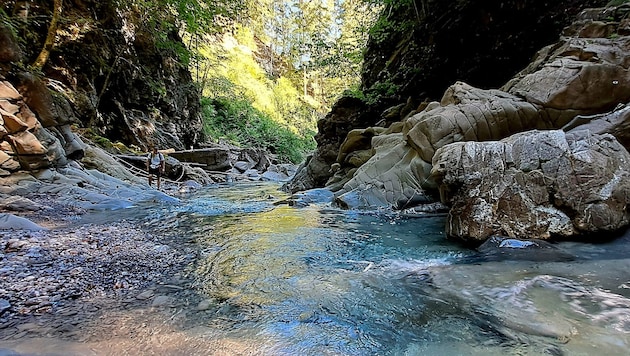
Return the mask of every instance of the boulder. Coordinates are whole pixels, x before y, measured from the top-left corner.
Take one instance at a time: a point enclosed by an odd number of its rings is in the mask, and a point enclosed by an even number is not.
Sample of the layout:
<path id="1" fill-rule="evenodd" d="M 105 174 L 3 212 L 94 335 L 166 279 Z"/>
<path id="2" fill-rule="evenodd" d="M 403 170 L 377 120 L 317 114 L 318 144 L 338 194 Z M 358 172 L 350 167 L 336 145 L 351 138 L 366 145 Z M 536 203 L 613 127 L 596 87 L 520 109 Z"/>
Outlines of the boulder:
<path id="1" fill-rule="evenodd" d="M 445 146 L 436 152 L 431 173 L 438 186 L 442 202 L 451 206 L 446 229 L 448 235 L 465 241 L 481 243 L 494 234 L 523 239 L 580 238 L 598 233 L 610 233 L 626 227 L 630 222 L 630 213 L 626 208 L 630 202 L 630 153 L 610 134 L 597 135 L 585 130 L 569 133 L 558 130 L 540 131 L 535 130 L 514 135 L 501 141 L 485 142 L 461 142 Z"/>
<path id="2" fill-rule="evenodd" d="M 431 168 L 429 164 L 422 160 L 418 153 L 404 141 L 402 134 L 392 134 L 374 137 L 372 141 L 375 152 L 374 156 L 356 171 L 351 179 L 343 185 L 342 189 L 336 192 L 338 204 L 347 208 L 363 208 L 386 207 L 403 208 L 409 206 L 413 202 L 417 203 L 427 201 L 426 193 L 423 187 L 426 183 L 422 177 L 428 177 Z"/>
<path id="3" fill-rule="evenodd" d="M 531 64 L 503 87 L 502 89 L 540 106 L 562 110 L 572 109 L 592 114 L 612 110 L 617 104 L 630 102 L 630 72 L 627 67 L 630 62 L 630 36 L 623 35 L 623 22 L 619 22 L 610 17 L 612 12 L 600 11 L 598 19 L 586 14 L 565 30 L 558 43 L 543 48 Z M 627 18 L 627 8 L 624 13 Z"/>
<path id="4" fill-rule="evenodd" d="M 0 213 L 0 230 L 27 230 L 34 231 L 45 230 L 47 229 L 25 218 L 19 217 L 12 214 Z"/>
<path id="5" fill-rule="evenodd" d="M 36 211 L 44 209 L 43 205 L 38 204 L 27 198 L 22 197 L 18 196 L 9 196 L 5 198 L 0 197 L 0 209 L 19 212 L 24 211 Z"/>
<path id="6" fill-rule="evenodd" d="M 569 123 L 563 127 L 563 130 L 570 132 L 582 130 L 588 130 L 594 133 L 599 134 L 608 133 L 613 135 L 626 149 L 630 150 L 630 105 L 620 105 L 613 111 L 601 114 L 591 115 L 581 115 L 576 117 Z"/>
<path id="7" fill-rule="evenodd" d="M 268 181 L 281 182 L 285 182 L 289 181 L 295 172 L 295 166 L 286 164 L 282 165 L 275 165 L 271 164 L 268 168 L 261 176 L 262 180 Z"/>
<path id="8" fill-rule="evenodd" d="M 512 134 L 532 129 L 541 129 L 560 128 L 576 115 L 572 110 L 562 114 L 550 113 L 537 106 L 509 93 L 497 90 L 486 90 L 475 88 L 465 83 L 458 82 L 448 88 L 440 102 L 429 104 L 425 110 L 413 116 L 406 120 L 403 129 L 407 143 L 413 147 L 426 162 L 430 162 L 436 149 L 450 143 L 461 141 L 481 141 L 501 139 Z"/>
<path id="9" fill-rule="evenodd" d="M 200 149 L 171 152 L 169 155 L 183 162 L 190 162 L 204 165 L 204 169 L 211 171 L 221 171 L 226 170 L 232 167 L 230 150 L 227 148 L 207 148 L 205 149 Z"/>

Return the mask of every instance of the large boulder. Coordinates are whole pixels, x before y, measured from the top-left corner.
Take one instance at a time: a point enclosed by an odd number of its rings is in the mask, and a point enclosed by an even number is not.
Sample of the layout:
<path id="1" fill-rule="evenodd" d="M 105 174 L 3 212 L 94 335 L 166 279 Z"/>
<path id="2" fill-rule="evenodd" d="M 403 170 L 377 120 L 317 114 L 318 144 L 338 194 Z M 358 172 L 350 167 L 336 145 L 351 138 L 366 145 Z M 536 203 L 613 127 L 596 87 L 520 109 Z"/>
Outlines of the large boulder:
<path id="1" fill-rule="evenodd" d="M 286 187 L 292 192 L 324 186 L 336 171 L 330 167 L 336 162 L 340 147 L 345 137 L 351 130 L 377 126 L 386 127 L 392 123 L 406 118 L 410 112 L 421 112 L 425 101 L 437 100 L 453 82 L 462 81 L 481 88 L 498 88 L 528 64 L 538 49 L 556 41 L 564 26 L 569 25 L 582 10 L 588 7 L 605 6 L 610 0 L 567 0 L 562 2 L 509 0 L 487 0 L 482 2 L 471 0 L 459 0 L 455 7 L 452 2 L 436 0 L 417 1 L 390 1 L 385 7 L 370 34 L 362 70 L 361 99 L 342 97 L 327 116 L 318 122 L 317 149 L 312 158 Z"/>
<path id="2" fill-rule="evenodd" d="M 626 105 L 621 105 L 611 112 L 600 114 L 584 116 L 580 115 L 575 118 L 569 123 L 563 127 L 563 130 L 570 132 L 580 130 L 590 130 L 591 132 L 599 134 L 606 133 L 612 134 L 626 149 L 630 150 L 630 105 L 624 104 Z"/>
<path id="3" fill-rule="evenodd" d="M 78 136 L 72 132 L 66 115 L 63 120 L 56 120 L 57 115 L 52 114 L 51 110 L 43 107 L 34 112 L 27 103 L 32 101 L 37 107 L 42 101 L 51 100 L 52 96 L 41 80 L 31 77 L 28 86 L 20 86 L 22 93 L 7 81 L 0 81 L 0 176 L 22 169 L 30 170 L 63 165 L 67 163 L 67 158 L 82 158 L 86 146 Z M 59 107 L 59 105 L 52 105 L 52 107 Z"/>
<path id="4" fill-rule="evenodd" d="M 630 224 L 630 213 L 626 208 L 630 202 L 630 153 L 609 134 L 597 135 L 587 130 L 568 133 L 558 130 L 545 131 L 531 131 L 514 135 L 501 141 L 487 142 L 460 142 L 441 147 L 434 156 L 432 174 L 438 184 L 442 202 L 451 206 L 446 227 L 448 235 L 465 241 L 482 242 L 492 235 L 500 235 L 523 239 L 578 238 L 598 233 L 611 233 Z"/>
<path id="5" fill-rule="evenodd" d="M 558 42 L 542 49 L 531 64 L 501 89 L 523 98 L 529 102 L 548 108 L 563 110 L 571 109 L 593 114 L 613 110 L 617 104 L 630 102 L 630 72 L 627 67 L 630 60 L 630 39 L 626 28 L 627 24 L 622 21 L 616 22 L 611 11 L 599 11 L 599 17 L 593 18 L 593 12 L 586 13 L 566 30 Z M 630 8 L 626 8 L 622 13 L 627 16 Z"/>
<path id="6" fill-rule="evenodd" d="M 576 115 L 576 110 L 545 109 L 530 103 L 521 98 L 499 90 L 486 90 L 475 88 L 465 83 L 458 82 L 451 86 L 445 93 L 441 101 L 431 103 L 421 112 L 410 117 L 400 125 L 394 125 L 388 130 L 382 131 L 369 129 L 373 154 L 370 159 L 353 172 L 351 177 L 337 192 L 341 205 L 353 208 L 375 206 L 387 206 L 397 208 L 403 208 L 426 202 L 429 198 L 426 190 L 435 189 L 435 183 L 430 175 L 432 159 L 436 150 L 453 142 L 498 140 L 519 132 L 535 129 L 551 129 L 561 127 Z M 346 142 L 362 142 L 354 137 L 365 137 L 363 131 L 355 130 Z M 342 149 L 339 156 L 340 164 L 347 164 L 346 158 L 353 156 Z M 341 147 L 358 147 L 364 150 L 364 146 L 346 144 Z"/>

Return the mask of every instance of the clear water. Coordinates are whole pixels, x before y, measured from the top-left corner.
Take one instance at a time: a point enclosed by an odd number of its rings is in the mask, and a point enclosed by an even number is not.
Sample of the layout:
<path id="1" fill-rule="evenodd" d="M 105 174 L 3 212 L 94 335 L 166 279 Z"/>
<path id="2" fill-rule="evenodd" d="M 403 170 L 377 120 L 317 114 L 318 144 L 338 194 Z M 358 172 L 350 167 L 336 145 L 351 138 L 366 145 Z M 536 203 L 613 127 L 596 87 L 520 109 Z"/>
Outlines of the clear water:
<path id="1" fill-rule="evenodd" d="M 559 252 L 537 257 L 530 255 L 484 255 L 447 240 L 443 232 L 444 216 L 410 218 L 390 213 L 345 211 L 321 204 L 300 208 L 272 204 L 286 197 L 276 184 L 239 184 L 205 189 L 182 199 L 181 203 L 165 205 L 146 211 L 148 224 L 155 220 L 165 233 L 185 235 L 202 247 L 202 260 L 191 270 L 201 291 L 218 305 L 216 313 L 208 313 L 204 322 L 227 337 L 251 340 L 260 345 L 262 354 L 285 355 L 557 355 L 627 354 L 630 346 L 630 240 L 627 236 L 606 244 L 564 243 L 557 245 Z"/>

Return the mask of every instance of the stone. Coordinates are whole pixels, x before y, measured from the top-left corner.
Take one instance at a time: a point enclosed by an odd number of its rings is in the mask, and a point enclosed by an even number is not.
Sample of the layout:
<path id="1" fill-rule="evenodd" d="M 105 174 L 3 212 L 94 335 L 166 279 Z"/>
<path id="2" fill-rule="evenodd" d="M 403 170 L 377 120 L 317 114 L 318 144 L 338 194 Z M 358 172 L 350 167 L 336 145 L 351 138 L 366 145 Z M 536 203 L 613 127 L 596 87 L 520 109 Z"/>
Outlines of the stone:
<path id="1" fill-rule="evenodd" d="M 163 295 L 159 295 L 154 298 L 151 305 L 153 307 L 161 307 L 168 306 L 170 307 L 174 305 L 174 301 L 172 297 L 167 296 Z"/>
<path id="2" fill-rule="evenodd" d="M 6 311 L 11 308 L 11 306 L 10 302 L 5 299 L 0 299 L 0 315 L 1 315 Z"/>
<path id="3" fill-rule="evenodd" d="M 24 211 L 37 211 L 45 209 L 42 205 L 38 204 L 27 198 L 18 196 L 10 196 L 4 199 L 0 199 L 0 208 L 11 211 L 15 211 L 17 212 Z"/>
<path id="4" fill-rule="evenodd" d="M 584 130 L 588 130 L 596 134 L 601 134 L 608 133 L 613 135 L 626 149 L 630 150 L 630 104 L 620 105 L 610 112 L 594 115 L 580 115 L 574 118 L 573 120 L 563 127 L 563 131 L 574 132 Z"/>
<path id="5" fill-rule="evenodd" d="M 630 202 L 630 153 L 609 134 L 597 135 L 587 131 L 568 133 L 558 130 L 544 131 L 531 131 L 511 136 L 501 141 L 454 143 L 438 150 L 433 161 L 432 177 L 438 183 L 441 201 L 451 207 L 448 217 L 446 232 L 449 236 L 472 242 L 482 242 L 492 235 L 499 235 L 522 239 L 580 238 L 589 235 L 606 232 L 610 233 L 626 227 L 630 222 L 630 214 L 625 208 Z"/>
<path id="6" fill-rule="evenodd" d="M 11 142 L 16 151 L 17 155 L 42 155 L 46 154 L 47 150 L 46 149 L 37 138 L 35 135 L 27 131 L 23 131 L 18 133 L 9 135 L 7 136 L 9 141 Z"/>
<path id="7" fill-rule="evenodd" d="M 29 128 L 27 124 L 14 115 L 0 108 L 0 115 L 3 121 L 3 125 L 8 133 L 12 134 L 27 130 Z"/>
<path id="8" fill-rule="evenodd" d="M 196 308 L 199 311 L 204 311 L 210 309 L 211 305 L 212 307 L 212 302 L 209 300 L 203 300 L 199 302 Z"/>
<path id="9" fill-rule="evenodd" d="M 46 230 L 46 228 L 36 224 L 28 219 L 16 216 L 12 214 L 0 213 L 0 230 L 32 230 L 30 231 Z"/>
<path id="10" fill-rule="evenodd" d="M 4 110 L 6 112 L 11 115 L 15 115 L 19 112 L 20 108 L 19 106 L 12 103 L 8 100 L 4 99 L 0 99 L 0 109 Z"/>
<path id="11" fill-rule="evenodd" d="M 169 153 L 171 156 L 183 162 L 189 162 L 203 164 L 205 169 L 211 171 L 220 171 L 228 169 L 231 167 L 230 156 L 230 150 L 226 148 L 207 148 L 209 149 L 204 149 L 181 151 Z"/>
<path id="12" fill-rule="evenodd" d="M 17 100 L 21 100 L 22 96 L 9 82 L 5 81 L 0 81 L 0 99 Z"/>
<path id="13" fill-rule="evenodd" d="M 255 164 L 252 162 L 239 161 L 234 163 L 234 168 L 238 169 L 240 172 L 244 172 L 252 168 Z"/>
<path id="14" fill-rule="evenodd" d="M 155 293 L 155 291 L 150 289 L 151 290 L 147 290 L 135 296 L 137 297 L 134 298 L 141 300 L 146 300 L 154 297 Z"/>
<path id="15" fill-rule="evenodd" d="M 10 171 L 15 171 L 19 169 L 21 165 L 17 161 L 13 159 L 13 157 L 2 151 L 0 151 L 0 168 Z"/>

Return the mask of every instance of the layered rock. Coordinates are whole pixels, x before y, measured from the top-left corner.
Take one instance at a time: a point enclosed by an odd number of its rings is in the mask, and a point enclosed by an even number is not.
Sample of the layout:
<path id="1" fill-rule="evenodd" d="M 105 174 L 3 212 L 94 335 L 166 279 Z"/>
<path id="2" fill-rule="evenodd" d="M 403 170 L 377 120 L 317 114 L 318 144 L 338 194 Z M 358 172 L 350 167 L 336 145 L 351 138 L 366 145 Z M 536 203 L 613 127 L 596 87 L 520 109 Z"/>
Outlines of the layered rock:
<path id="1" fill-rule="evenodd" d="M 0 82 L 0 149 L 0 175 L 5 176 L 20 169 L 31 170 L 67 164 L 67 158 L 81 158 L 86 145 L 70 130 L 70 122 L 64 121 L 59 122 L 47 109 L 40 109 L 40 113 L 48 119 L 40 120 L 26 103 L 30 101 L 39 101 L 50 100 L 51 93 L 42 88 L 43 84 L 32 78 L 29 88 L 35 87 L 42 90 L 24 90 L 25 96 L 21 94 L 7 81 Z"/>
<path id="2" fill-rule="evenodd" d="M 426 103 L 418 113 L 411 112 L 406 118 L 385 130 L 376 127 L 352 130 L 341 145 L 331 172 L 335 174 L 327 183 L 340 205 L 350 208 L 381 207 L 407 208 L 429 201 L 441 191 L 442 203 L 452 204 L 447 232 L 457 238 L 480 242 L 494 233 L 523 238 L 575 237 L 604 231 L 609 233 L 629 224 L 627 213 L 627 151 L 620 142 L 627 145 L 628 112 L 626 105 L 630 101 L 629 70 L 630 64 L 629 7 L 587 11 L 567 30 L 559 42 L 540 51 L 533 63 L 499 90 L 482 90 L 459 81 L 447 89 L 440 102 Z M 521 152 L 523 145 L 529 147 L 527 163 L 518 163 L 515 173 L 507 169 L 514 164 L 513 151 Z M 478 185 L 482 180 L 487 188 Z"/>
<path id="3" fill-rule="evenodd" d="M 558 2 L 489 0 L 482 3 L 470 0 L 458 1 L 456 6 L 449 2 L 434 0 L 390 2 L 373 29 L 366 50 L 361 89 L 365 100 L 346 97 L 339 100 L 328 115 L 318 122 L 317 151 L 286 188 L 292 192 L 324 186 L 336 170 L 331 170 L 345 136 L 351 130 L 377 126 L 385 127 L 423 109 L 428 101 L 437 100 L 447 88 L 456 81 L 462 81 L 479 88 L 498 88 L 529 63 L 531 58 L 540 48 L 556 41 L 564 26 L 569 25 L 584 8 L 606 5 L 610 0 L 573 0 Z"/>
<path id="4" fill-rule="evenodd" d="M 511 136 L 501 141 L 487 142 L 461 142 L 442 147 L 435 153 L 432 174 L 438 182 L 441 198 L 451 206 L 446 225 L 447 235 L 468 241 L 482 242 L 492 235 L 499 235 L 528 239 L 532 238 L 547 239 L 554 237 L 566 238 L 604 232 L 614 232 L 630 223 L 630 213 L 626 208 L 630 203 L 630 154 L 613 136 L 606 134 L 598 135 L 586 130 L 568 133 L 558 130 L 531 131 Z"/>

